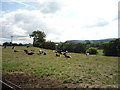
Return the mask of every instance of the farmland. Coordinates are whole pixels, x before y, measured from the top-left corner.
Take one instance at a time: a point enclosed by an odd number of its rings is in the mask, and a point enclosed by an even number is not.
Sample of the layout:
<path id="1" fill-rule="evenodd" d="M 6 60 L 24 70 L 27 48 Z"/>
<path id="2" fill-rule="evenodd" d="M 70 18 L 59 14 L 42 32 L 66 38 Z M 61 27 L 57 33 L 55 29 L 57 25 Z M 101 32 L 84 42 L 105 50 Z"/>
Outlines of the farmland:
<path id="1" fill-rule="evenodd" d="M 75 53 L 69 53 L 67 54 L 73 57 L 71 58 L 66 58 L 62 55 L 61 57 L 56 57 L 52 50 L 42 49 L 43 50 L 47 52 L 47 55 L 39 55 L 39 52 L 37 52 L 41 49 L 36 47 L 31 47 L 27 48 L 24 46 L 18 46 L 14 48 L 20 52 L 13 52 L 13 48 L 12 50 L 10 46 L 6 48 L 2 48 L 2 64 L 3 78 L 5 78 L 14 82 L 18 85 L 22 87 L 31 88 L 39 88 L 43 87 L 43 88 L 47 87 L 49 88 L 53 87 L 54 88 L 58 87 L 63 88 L 117 88 L 118 86 L 118 57 L 112 57 L 102 56 L 101 52 L 100 50 L 100 54 L 96 55 L 92 55 L 86 56 L 85 54 Z M 33 49 L 35 50 L 35 54 L 33 55 L 27 55 L 24 51 L 24 49 L 28 49 L 29 50 Z M 19 84 L 18 82 L 23 79 L 24 83 L 24 85 L 22 81 Z M 11 79 L 13 78 L 17 79 L 15 80 Z M 33 80 L 32 81 L 32 82 L 29 81 Z"/>

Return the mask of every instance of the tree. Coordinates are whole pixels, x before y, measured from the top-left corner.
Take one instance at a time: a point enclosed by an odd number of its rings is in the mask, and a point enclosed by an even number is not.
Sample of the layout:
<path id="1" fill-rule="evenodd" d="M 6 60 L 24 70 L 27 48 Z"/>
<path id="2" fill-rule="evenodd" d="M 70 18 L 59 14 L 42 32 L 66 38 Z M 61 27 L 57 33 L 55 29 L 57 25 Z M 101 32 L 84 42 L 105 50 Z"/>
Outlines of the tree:
<path id="1" fill-rule="evenodd" d="M 58 50 L 66 51 L 70 52 L 81 53 L 85 53 L 86 49 L 86 48 L 85 44 L 81 43 L 77 43 L 73 41 L 65 41 L 67 42 L 58 44 Z"/>
<path id="2" fill-rule="evenodd" d="M 4 42 L 3 45 L 4 47 L 5 45 L 5 47 L 9 45 L 9 43 L 8 42 Z"/>
<path id="3" fill-rule="evenodd" d="M 113 40 L 108 43 L 104 44 L 104 47 L 103 50 L 104 48 L 103 52 L 105 56 L 119 56 L 120 58 L 120 43 L 119 39 L 115 39 L 117 40 Z"/>
<path id="4" fill-rule="evenodd" d="M 75 46 L 74 51 L 76 53 L 85 53 L 86 49 L 86 48 L 85 44 L 79 43 L 78 42 Z"/>
<path id="5" fill-rule="evenodd" d="M 33 37 L 33 46 L 38 46 L 43 42 L 45 42 L 45 38 L 46 36 L 44 32 L 37 30 L 38 31 L 33 31 L 32 34 L 28 35 L 31 37 Z"/>
<path id="6" fill-rule="evenodd" d="M 72 41 L 66 41 L 63 45 L 63 51 L 75 52 L 74 51 L 75 43 Z"/>

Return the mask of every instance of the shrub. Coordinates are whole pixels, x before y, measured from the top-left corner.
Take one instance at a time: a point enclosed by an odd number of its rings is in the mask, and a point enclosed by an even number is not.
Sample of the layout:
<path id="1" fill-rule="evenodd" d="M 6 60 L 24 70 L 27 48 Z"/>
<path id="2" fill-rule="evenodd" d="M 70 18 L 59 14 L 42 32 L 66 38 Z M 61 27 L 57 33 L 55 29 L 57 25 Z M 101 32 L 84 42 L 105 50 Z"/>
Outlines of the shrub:
<path id="1" fill-rule="evenodd" d="M 40 47 L 43 48 L 48 49 L 55 50 L 55 46 L 56 47 L 54 42 L 48 41 L 47 42 L 43 42 Z"/>
<path id="2" fill-rule="evenodd" d="M 40 47 L 40 42 L 34 42 L 33 45 L 35 47 Z"/>
<path id="3" fill-rule="evenodd" d="M 90 47 L 87 51 L 87 53 L 93 54 L 97 54 L 98 53 L 96 48 L 92 47 Z"/>

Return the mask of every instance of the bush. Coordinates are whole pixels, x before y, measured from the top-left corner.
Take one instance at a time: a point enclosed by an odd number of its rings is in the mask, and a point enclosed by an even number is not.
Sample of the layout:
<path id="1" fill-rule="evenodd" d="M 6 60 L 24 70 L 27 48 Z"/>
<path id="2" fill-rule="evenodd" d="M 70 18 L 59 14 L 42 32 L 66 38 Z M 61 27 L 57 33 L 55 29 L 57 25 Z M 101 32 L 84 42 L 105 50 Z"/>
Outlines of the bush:
<path id="1" fill-rule="evenodd" d="M 97 54 L 98 53 L 96 48 L 92 47 L 90 47 L 87 51 L 87 53 L 93 54 Z"/>
<path id="2" fill-rule="evenodd" d="M 86 48 L 85 44 L 81 43 L 76 43 L 73 41 L 66 41 L 65 43 L 61 43 L 59 44 L 57 49 L 59 50 L 71 52 L 80 53 L 85 53 L 86 49 Z"/>
<path id="3" fill-rule="evenodd" d="M 35 47 L 40 47 L 40 42 L 34 42 L 33 45 Z"/>
<path id="4" fill-rule="evenodd" d="M 117 40 L 110 41 L 110 42 L 105 44 L 103 50 L 104 55 L 107 56 L 120 56 L 120 43 L 119 39 L 115 39 Z"/>
<path id="5" fill-rule="evenodd" d="M 47 42 L 43 42 L 40 47 L 43 48 L 48 49 L 55 50 L 56 45 L 55 44 L 54 42 L 48 41 Z"/>

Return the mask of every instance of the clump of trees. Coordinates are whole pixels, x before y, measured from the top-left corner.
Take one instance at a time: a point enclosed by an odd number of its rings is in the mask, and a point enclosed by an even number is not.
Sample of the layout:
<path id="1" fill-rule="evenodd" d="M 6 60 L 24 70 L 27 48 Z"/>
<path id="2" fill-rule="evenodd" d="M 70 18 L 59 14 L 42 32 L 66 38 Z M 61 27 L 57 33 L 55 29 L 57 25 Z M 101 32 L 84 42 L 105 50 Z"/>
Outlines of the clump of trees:
<path id="1" fill-rule="evenodd" d="M 45 42 L 47 41 L 46 40 L 45 37 L 46 39 L 46 34 L 44 32 L 37 30 L 38 31 L 33 31 L 32 34 L 28 35 L 31 37 L 33 37 L 33 45 L 34 47 L 38 47 L 47 49 L 51 49 L 54 50 L 55 48 L 55 43 L 50 41 Z"/>
<path id="2" fill-rule="evenodd" d="M 4 42 L 3 45 L 4 46 L 25 46 L 21 43 L 17 44 L 17 43 L 8 42 Z"/>
<path id="3" fill-rule="evenodd" d="M 104 44 L 103 51 L 104 55 L 107 56 L 119 56 L 120 58 L 120 39 L 115 39 L 117 40 L 113 40 L 109 42 Z"/>
<path id="4" fill-rule="evenodd" d="M 72 41 L 67 41 L 63 43 L 60 43 L 57 47 L 58 50 L 66 51 L 70 52 L 81 53 L 85 53 L 86 52 L 86 48 L 85 44 L 81 43 L 76 43 Z"/>

